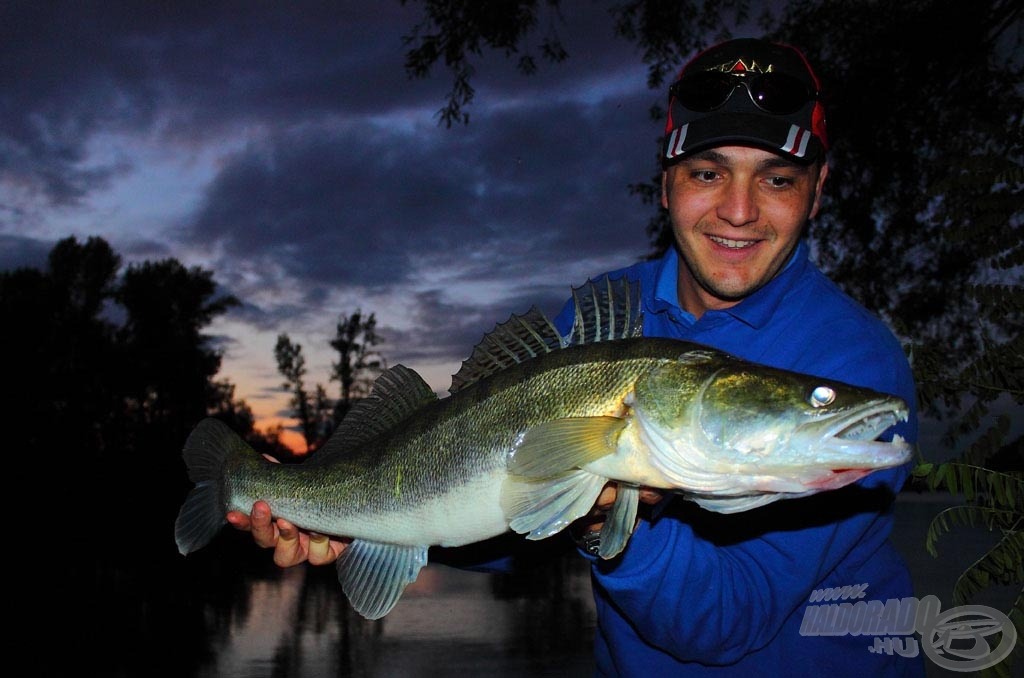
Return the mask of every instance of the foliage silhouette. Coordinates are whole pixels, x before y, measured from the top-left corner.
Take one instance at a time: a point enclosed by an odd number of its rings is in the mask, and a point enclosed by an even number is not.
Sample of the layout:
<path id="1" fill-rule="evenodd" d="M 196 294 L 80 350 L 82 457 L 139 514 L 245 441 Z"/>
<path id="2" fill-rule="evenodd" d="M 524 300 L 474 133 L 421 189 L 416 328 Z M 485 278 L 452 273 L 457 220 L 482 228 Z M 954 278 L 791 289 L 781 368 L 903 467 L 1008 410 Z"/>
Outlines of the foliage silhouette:
<path id="1" fill-rule="evenodd" d="M 365 315 L 358 309 L 350 315 L 342 312 L 336 326 L 336 335 L 329 343 L 338 353 L 338 362 L 332 364 L 331 381 L 339 381 L 339 398 L 331 400 L 322 384 L 317 383 L 312 393 L 306 389 L 304 378 L 307 372 L 301 344 L 292 342 L 287 334 L 279 335 L 274 350 L 278 371 L 286 380 L 281 387 L 290 393 L 293 417 L 297 418 L 306 443 L 306 453 L 311 453 L 320 448 L 338 426 L 354 400 L 368 395 L 373 380 L 385 364 L 383 357 L 372 348 L 381 340 L 376 333 L 376 314 Z"/>
<path id="2" fill-rule="evenodd" d="M 68 237 L 52 247 L 46 270 L 22 269 L 0 272 L 0 311 L 7 320 L 0 335 L 12 382 L 18 389 L 7 410 L 14 413 L 9 449 L 16 450 L 15 477 L 40 479 L 31 511 L 18 516 L 44 528 L 40 544 L 57 534 L 58 553 L 33 559 L 19 623 L 34 632 L 52 671 L 56 662 L 89 666 L 108 675 L 128 675 L 148 657 L 166 657 L 166 673 L 186 676 L 210 640 L 201 631 L 205 604 L 191 575 L 202 569 L 201 580 L 230 592 L 238 587 L 239 573 L 220 570 L 205 556 L 183 566 L 171 539 L 174 516 L 187 487 L 180 449 L 193 425 L 208 414 L 225 415 L 242 434 L 251 430 L 252 416 L 244 402 L 235 401 L 232 383 L 213 380 L 220 367 L 220 352 L 203 328 L 238 302 L 218 292 L 210 271 L 186 268 L 174 259 L 134 264 L 121 271 L 121 259 L 103 239 L 93 237 L 83 243 Z M 53 655 L 53 638 L 60 638 L 62 653 Z"/>
<path id="3" fill-rule="evenodd" d="M 381 341 L 376 332 L 376 318 L 374 313 L 364 316 L 360 308 L 350 315 L 342 314 L 336 326 L 336 333 L 330 344 L 338 353 L 339 361 L 332 364 L 332 372 L 331 379 L 340 382 L 340 396 L 334 408 L 334 425 L 339 424 L 355 399 L 366 397 L 375 378 L 386 366 L 386 360 L 373 348 Z"/>

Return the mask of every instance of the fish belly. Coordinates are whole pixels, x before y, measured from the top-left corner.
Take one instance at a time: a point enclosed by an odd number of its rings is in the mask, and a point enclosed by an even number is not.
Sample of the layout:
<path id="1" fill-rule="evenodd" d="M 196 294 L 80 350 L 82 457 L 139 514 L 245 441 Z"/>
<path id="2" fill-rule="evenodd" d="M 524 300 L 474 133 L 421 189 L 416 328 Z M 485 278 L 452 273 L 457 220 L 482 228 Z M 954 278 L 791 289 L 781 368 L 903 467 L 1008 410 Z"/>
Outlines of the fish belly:
<path id="1" fill-rule="evenodd" d="M 336 502 L 311 500 L 302 496 L 280 494 L 270 497 L 266 491 L 260 495 L 242 490 L 232 493 L 230 509 L 248 512 L 256 500 L 262 499 L 270 504 L 276 517 L 283 518 L 304 529 L 326 534 L 404 545 L 459 546 L 499 535 L 508 530 L 508 523 L 501 506 L 501 489 L 507 473 L 502 469 L 496 469 L 467 478 L 464 482 L 452 485 L 438 494 L 403 500 L 400 496 L 389 502 L 389 508 L 354 511 Z"/>

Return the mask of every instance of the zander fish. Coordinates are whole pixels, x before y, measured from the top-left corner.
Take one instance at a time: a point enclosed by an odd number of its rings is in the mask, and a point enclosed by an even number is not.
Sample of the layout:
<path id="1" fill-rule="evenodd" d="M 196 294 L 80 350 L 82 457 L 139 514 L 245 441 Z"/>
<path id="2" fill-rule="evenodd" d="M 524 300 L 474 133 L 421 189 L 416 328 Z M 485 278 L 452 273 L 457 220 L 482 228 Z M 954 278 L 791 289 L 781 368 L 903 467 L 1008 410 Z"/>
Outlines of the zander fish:
<path id="1" fill-rule="evenodd" d="M 678 340 L 642 337 L 638 285 L 605 278 L 574 290 L 575 325 L 565 338 L 537 309 L 511 318 L 486 335 L 453 379 L 449 397 L 440 400 L 415 372 L 398 364 L 380 375 L 369 396 L 355 405 L 323 448 L 302 464 L 270 464 L 217 419 L 202 421 L 186 441 L 183 455 L 193 487 L 179 513 L 174 532 L 180 553 L 187 554 L 207 544 L 224 525 L 227 510 L 248 511 L 255 500 L 266 500 L 276 516 L 319 533 L 355 538 L 336 563 L 342 588 L 357 611 L 371 620 L 385 616 L 425 564 L 429 545 L 458 546 L 483 540 L 511 530 L 536 540 L 554 535 L 591 509 L 608 480 L 619 482 L 617 499 L 602 530 L 600 556 L 611 559 L 625 547 L 635 525 L 640 486 L 676 491 L 710 510 L 726 513 L 751 509 L 775 501 L 842 487 L 878 469 L 904 464 L 911 448 L 896 435 L 890 443 L 875 438 L 908 414 L 901 399 L 848 385 L 750 363 L 710 348 Z"/>

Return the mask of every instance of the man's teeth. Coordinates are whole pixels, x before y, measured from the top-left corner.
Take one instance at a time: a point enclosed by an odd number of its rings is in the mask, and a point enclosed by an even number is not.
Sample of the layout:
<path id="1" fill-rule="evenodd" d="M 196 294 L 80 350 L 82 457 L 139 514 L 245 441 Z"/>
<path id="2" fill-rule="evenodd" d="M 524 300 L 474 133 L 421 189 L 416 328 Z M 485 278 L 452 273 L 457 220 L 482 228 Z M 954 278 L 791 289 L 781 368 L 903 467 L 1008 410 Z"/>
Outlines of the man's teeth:
<path id="1" fill-rule="evenodd" d="M 729 248 L 738 249 L 750 247 L 756 244 L 756 241 L 742 241 L 734 240 L 712 235 L 708 235 L 709 239 L 716 243 Z"/>

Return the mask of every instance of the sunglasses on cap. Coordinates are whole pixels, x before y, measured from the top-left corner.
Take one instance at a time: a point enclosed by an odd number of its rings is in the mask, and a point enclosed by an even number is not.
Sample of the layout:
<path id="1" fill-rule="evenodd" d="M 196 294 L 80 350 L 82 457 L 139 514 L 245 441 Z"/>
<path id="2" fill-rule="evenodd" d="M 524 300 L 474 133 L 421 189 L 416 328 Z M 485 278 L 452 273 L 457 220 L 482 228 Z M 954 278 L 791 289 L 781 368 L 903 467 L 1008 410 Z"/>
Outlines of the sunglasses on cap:
<path id="1" fill-rule="evenodd" d="M 818 98 L 819 94 L 794 77 L 780 73 L 728 73 L 711 70 L 685 75 L 669 88 L 669 92 L 686 108 L 698 112 L 710 112 L 724 105 L 738 87 L 742 86 L 755 106 L 765 112 L 779 115 L 790 114 L 799 110 L 808 102 Z"/>

